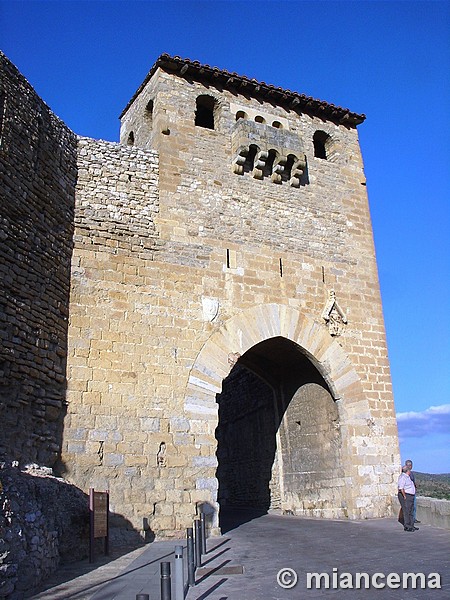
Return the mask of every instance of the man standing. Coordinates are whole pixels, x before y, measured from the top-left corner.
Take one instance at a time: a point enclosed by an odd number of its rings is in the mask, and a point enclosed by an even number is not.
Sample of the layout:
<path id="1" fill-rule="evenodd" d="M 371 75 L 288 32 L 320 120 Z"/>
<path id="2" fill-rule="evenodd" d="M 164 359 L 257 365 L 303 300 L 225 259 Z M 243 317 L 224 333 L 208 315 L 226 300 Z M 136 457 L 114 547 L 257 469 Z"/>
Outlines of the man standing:
<path id="1" fill-rule="evenodd" d="M 415 476 L 412 470 L 413 466 L 413 461 L 409 459 L 405 461 L 405 465 L 410 471 L 410 478 L 411 480 L 414 484 L 416 491 L 416 493 L 414 497 L 414 502 L 413 515 L 414 523 L 419 523 L 421 522 L 416 519 L 417 503 L 417 486 L 415 478 Z"/>
<path id="2" fill-rule="evenodd" d="M 403 511 L 404 519 L 404 530 L 410 532 L 417 530 L 418 528 L 414 527 L 414 520 L 413 515 L 415 491 L 415 487 L 410 477 L 410 471 L 407 466 L 404 466 L 398 480 L 398 497 Z"/>

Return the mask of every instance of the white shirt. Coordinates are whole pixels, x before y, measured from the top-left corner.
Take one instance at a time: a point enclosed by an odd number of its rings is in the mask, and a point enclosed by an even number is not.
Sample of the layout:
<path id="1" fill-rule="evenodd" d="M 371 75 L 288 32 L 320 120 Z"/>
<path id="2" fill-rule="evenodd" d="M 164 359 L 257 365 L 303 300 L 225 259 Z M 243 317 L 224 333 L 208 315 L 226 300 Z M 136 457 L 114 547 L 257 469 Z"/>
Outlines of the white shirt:
<path id="1" fill-rule="evenodd" d="M 402 473 L 399 477 L 398 482 L 398 489 L 400 490 L 404 489 L 405 493 L 408 494 L 413 494 L 413 496 L 416 492 L 415 486 L 411 479 L 410 478 L 406 473 Z"/>

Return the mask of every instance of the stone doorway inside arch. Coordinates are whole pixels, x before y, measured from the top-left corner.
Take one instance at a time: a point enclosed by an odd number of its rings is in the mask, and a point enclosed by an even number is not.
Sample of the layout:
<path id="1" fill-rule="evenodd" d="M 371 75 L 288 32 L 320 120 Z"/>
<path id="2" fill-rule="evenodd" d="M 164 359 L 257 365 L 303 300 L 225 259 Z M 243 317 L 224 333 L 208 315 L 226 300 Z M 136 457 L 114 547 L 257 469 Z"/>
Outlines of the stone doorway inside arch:
<path id="1" fill-rule="evenodd" d="M 318 515 L 328 503 L 333 505 L 339 495 L 344 482 L 341 455 L 341 437 L 338 407 L 326 382 L 301 347 L 286 338 L 279 336 L 257 343 L 243 354 L 223 381 L 221 393 L 216 395 L 219 419 L 216 431 L 218 465 L 216 475 L 218 482 L 219 524 L 223 533 L 243 522 L 272 510 L 279 510 L 284 513 Z"/>

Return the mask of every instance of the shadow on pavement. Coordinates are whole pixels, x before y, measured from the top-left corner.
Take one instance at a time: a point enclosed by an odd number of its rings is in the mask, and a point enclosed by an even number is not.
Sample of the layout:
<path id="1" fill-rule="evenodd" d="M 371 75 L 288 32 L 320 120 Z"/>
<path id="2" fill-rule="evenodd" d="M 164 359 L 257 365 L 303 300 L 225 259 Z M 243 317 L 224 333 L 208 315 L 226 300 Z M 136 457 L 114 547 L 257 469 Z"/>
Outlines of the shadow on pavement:
<path id="1" fill-rule="evenodd" d="M 227 508 L 221 508 L 219 515 L 219 526 L 223 535 L 229 531 L 237 528 L 243 524 L 258 518 L 269 513 L 266 509 L 246 508 L 241 508 L 229 507 Z"/>

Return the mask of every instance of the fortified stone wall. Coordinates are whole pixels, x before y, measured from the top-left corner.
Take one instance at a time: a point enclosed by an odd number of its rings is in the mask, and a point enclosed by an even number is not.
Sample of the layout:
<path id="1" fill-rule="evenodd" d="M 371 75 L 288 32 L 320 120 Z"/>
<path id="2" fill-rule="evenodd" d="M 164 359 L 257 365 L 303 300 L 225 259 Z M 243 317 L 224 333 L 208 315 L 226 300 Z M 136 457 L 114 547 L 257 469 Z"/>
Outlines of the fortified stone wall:
<path id="1" fill-rule="evenodd" d="M 138 529 L 149 528 L 157 535 L 179 535 L 202 506 L 211 516 L 209 527 L 217 532 L 219 472 L 232 469 L 237 453 L 249 457 L 240 470 L 252 476 L 251 462 L 260 464 L 277 447 L 269 483 L 269 460 L 264 481 L 250 480 L 247 487 L 260 499 L 262 488 L 286 510 L 305 515 L 358 518 L 388 515 L 399 462 L 396 427 L 374 249 L 362 161 L 356 127 L 317 110 L 286 108 L 268 95 L 255 97 L 242 86 L 233 88 L 156 69 L 127 108 L 122 119 L 121 145 L 75 137 L 48 109 L 6 59 L 2 62 L 5 75 L 1 100 L 2 209 L 2 323 L 3 413 L 8 424 L 3 447 L 16 458 L 52 464 L 61 448 L 60 470 L 82 490 L 109 488 L 114 519 Z M 233 379 L 240 367 L 267 383 L 263 396 L 274 395 L 280 414 L 258 411 L 249 419 L 256 427 L 245 429 L 243 419 L 231 435 L 243 443 L 228 449 L 232 462 L 222 462 L 217 395 L 231 370 Z M 257 450 L 249 445 L 258 429 L 271 438 Z M 283 462 L 287 462 L 296 468 L 287 497 Z M 204 108 L 213 107 L 212 123 L 195 122 Z M 323 411 L 312 409 L 315 401 L 324 390 Z M 284 432 L 274 433 L 285 410 Z M 235 387 L 230 393 L 237 404 L 243 396 Z M 307 474 L 310 463 L 318 467 L 315 477 Z M 317 139 L 324 141 L 323 155 L 317 153 Z M 259 411 L 263 403 L 255 395 L 251 401 Z M 329 474 L 330 461 L 339 468 Z M 229 490 L 235 483 L 221 480 Z M 315 436 L 309 449 L 305 440 Z"/>
<path id="2" fill-rule="evenodd" d="M 22 463 L 31 462 L 52 466 L 59 454 L 65 409 L 67 332 L 76 170 L 76 137 L 50 110 L 15 67 L 0 52 L 0 280 L 0 418 L 1 424 L 0 453 Z"/>
<path id="3" fill-rule="evenodd" d="M 124 515 L 132 504 L 136 515 L 134 523 L 140 529 L 159 498 L 165 500 L 165 494 L 148 495 L 158 484 L 157 452 L 164 436 L 160 434 L 162 413 L 153 392 L 155 381 L 154 369 L 156 364 L 164 361 L 164 342 L 157 318 L 166 319 L 166 309 L 155 311 L 155 295 L 160 293 L 162 275 L 153 266 L 153 256 L 158 247 L 158 238 L 153 221 L 159 209 L 157 153 L 151 151 L 83 138 L 79 140 L 79 176 L 77 186 L 73 265 L 68 353 L 68 415 L 65 422 L 65 441 L 61 466 L 68 477 L 86 490 L 92 485 L 99 489 L 109 488 L 111 492 L 111 510 Z M 155 352 L 158 342 L 149 343 L 155 330 L 161 349 L 156 357 Z M 166 292 L 167 306 L 171 303 Z"/>
<path id="4" fill-rule="evenodd" d="M 330 384 L 338 410 L 341 468 L 332 483 L 337 491 L 316 507 L 321 480 L 313 481 L 294 508 L 300 514 L 360 517 L 381 516 L 390 512 L 390 497 L 398 460 L 397 435 L 374 249 L 364 176 L 356 128 L 240 94 L 157 70 L 130 106 L 122 121 L 120 159 L 113 179 L 108 179 L 108 145 L 103 146 L 104 161 L 98 153 L 94 170 L 81 142 L 79 160 L 87 162 L 78 189 L 70 321 L 69 408 L 64 435 L 63 459 L 68 477 L 82 487 L 109 487 L 115 512 L 126 515 L 137 528 L 147 521 L 158 535 L 172 535 L 186 527 L 202 502 L 217 512 L 217 396 L 231 367 L 226 357 L 244 355 L 254 344 L 282 335 L 300 346 Z M 263 140 L 267 151 L 287 145 L 290 152 L 304 155 L 303 173 L 277 184 L 263 168 L 256 178 L 244 161 L 242 174 L 236 167 L 245 138 Z M 141 177 L 150 176 L 159 156 L 159 186 L 135 199 L 136 164 L 131 166 L 131 156 L 142 157 Z M 128 223 L 118 215 L 127 206 L 153 203 L 153 192 L 159 203 L 144 234 L 138 215 Z M 204 94 L 215 98 L 214 130 L 195 125 L 196 99 Z M 328 161 L 314 155 L 314 135 L 321 130 L 329 137 Z M 332 328 L 331 310 L 342 316 L 339 331 Z M 103 212 L 101 241 L 95 207 Z M 266 121 L 245 125 L 251 115 Z M 243 123 L 236 119 L 238 111 L 246 114 Z M 122 234 L 125 227 L 134 247 Z M 271 126 L 275 121 L 283 125 L 281 130 Z M 118 194 L 117 173 L 122 179 Z"/>

